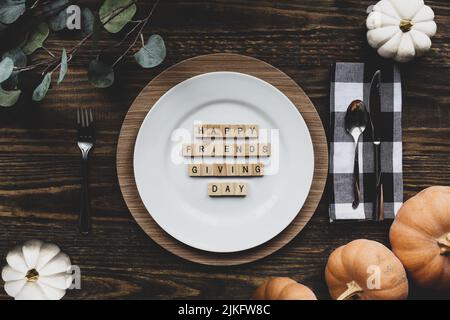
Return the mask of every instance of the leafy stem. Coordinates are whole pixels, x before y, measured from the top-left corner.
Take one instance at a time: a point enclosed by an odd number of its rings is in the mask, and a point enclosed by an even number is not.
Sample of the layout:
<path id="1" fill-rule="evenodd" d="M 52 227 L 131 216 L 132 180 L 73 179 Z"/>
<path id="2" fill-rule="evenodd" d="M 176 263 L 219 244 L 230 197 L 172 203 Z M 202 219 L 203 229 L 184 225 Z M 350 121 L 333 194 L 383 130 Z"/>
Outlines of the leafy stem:
<path id="1" fill-rule="evenodd" d="M 21 44 L 5 53 L 0 63 L 0 83 L 6 82 L 6 90 L 0 86 L 0 107 L 10 107 L 17 103 L 21 94 L 18 84 L 19 80 L 18 73 L 29 71 L 39 68 L 42 72 L 42 79 L 38 86 L 34 89 L 32 97 L 33 101 L 42 101 L 49 90 L 52 82 L 52 75 L 59 69 L 56 81 L 58 85 L 63 81 L 69 69 L 68 64 L 72 61 L 77 51 L 92 38 L 95 46 L 100 25 L 110 33 L 118 33 L 129 23 L 129 29 L 121 39 L 112 46 L 115 48 L 127 43 L 122 53 L 112 63 L 108 63 L 99 58 L 105 49 L 99 49 L 95 59 L 90 61 L 88 72 L 88 81 L 97 88 L 109 88 L 115 81 L 114 67 L 127 56 L 140 41 L 141 47 L 133 56 L 137 63 L 144 68 L 152 68 L 161 64 L 166 56 L 166 49 L 163 38 L 157 34 L 152 34 L 146 42 L 144 38 L 144 29 L 149 23 L 160 1 L 155 0 L 144 18 L 132 20 L 137 10 L 137 0 L 104 0 L 96 16 L 88 7 L 67 9 L 71 1 L 67 0 L 36 0 L 24 1 L 18 0 L 12 4 L 16 7 L 11 11 L 8 4 L 0 8 L 0 23 L 9 25 L 20 18 L 22 31 L 30 29 Z M 69 30 L 75 21 L 79 30 L 82 24 L 83 39 L 79 40 L 70 49 L 62 48 L 61 55 L 43 45 L 49 35 L 50 31 L 60 31 L 67 27 Z M 28 56 L 32 57 L 33 53 L 40 48 L 50 57 L 40 58 L 27 65 Z M 73 16 L 74 12 L 80 16 Z M 5 15 L 5 10 L 9 12 Z"/>
<path id="2" fill-rule="evenodd" d="M 14 70 L 20 72 L 29 71 L 46 65 L 48 67 L 44 70 L 49 70 L 54 64 L 59 63 L 59 57 L 54 56 L 49 60 L 39 61 L 33 64 L 23 67 L 15 67 Z M 126 6 L 121 7 L 114 11 L 114 13 L 109 16 L 101 25 L 105 25 L 126 10 L 132 5 L 136 3 L 136 0 L 129 2 Z M 73 56 L 78 49 L 87 41 L 93 36 L 93 32 L 89 32 L 85 37 L 80 40 L 77 44 L 67 51 L 68 55 Z M 150 15 L 144 19 L 131 30 L 130 31 L 119 44 L 121 44 L 131 35 L 132 31 L 136 30 L 138 26 L 144 22 L 147 23 L 151 15 L 156 7 L 155 5 L 159 3 L 159 0 L 157 0 L 152 8 Z M 129 50 L 127 48 L 127 53 Z"/>
<path id="3" fill-rule="evenodd" d="M 160 1 L 161 0 L 156 0 L 149 13 L 143 20 L 136 25 L 137 26 L 141 25 L 139 31 L 136 36 L 132 42 L 128 47 L 123 54 L 118 57 L 112 65 L 113 68 L 118 63 L 119 63 L 134 46 L 139 39 L 140 37 L 144 37 L 142 35 L 143 30 L 148 23 Z"/>

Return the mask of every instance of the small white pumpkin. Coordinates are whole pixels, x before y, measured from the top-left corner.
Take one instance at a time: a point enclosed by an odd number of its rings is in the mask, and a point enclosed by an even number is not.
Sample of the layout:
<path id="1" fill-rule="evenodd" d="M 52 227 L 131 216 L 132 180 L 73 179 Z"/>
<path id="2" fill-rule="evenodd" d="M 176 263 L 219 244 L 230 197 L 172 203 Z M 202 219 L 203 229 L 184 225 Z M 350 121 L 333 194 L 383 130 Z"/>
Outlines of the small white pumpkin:
<path id="1" fill-rule="evenodd" d="M 58 246 L 37 240 L 32 240 L 24 243 L 22 247 L 19 246 L 12 249 L 7 255 L 6 259 L 8 264 L 2 269 L 2 278 L 5 283 L 4 287 L 7 294 L 13 297 L 17 300 L 58 300 L 63 297 L 73 281 L 73 277 L 69 272 L 71 268 L 71 262 L 68 256 L 60 250 Z"/>
<path id="2" fill-rule="evenodd" d="M 411 60 L 416 56 L 420 56 L 430 50 L 432 43 L 430 38 L 435 35 L 437 28 L 434 18 L 434 12 L 430 7 L 425 5 L 423 0 L 380 0 L 373 8 L 367 19 L 366 24 L 369 31 L 367 33 L 367 40 L 371 47 L 375 48 L 382 57 L 391 58 L 399 62 L 407 62 Z"/>

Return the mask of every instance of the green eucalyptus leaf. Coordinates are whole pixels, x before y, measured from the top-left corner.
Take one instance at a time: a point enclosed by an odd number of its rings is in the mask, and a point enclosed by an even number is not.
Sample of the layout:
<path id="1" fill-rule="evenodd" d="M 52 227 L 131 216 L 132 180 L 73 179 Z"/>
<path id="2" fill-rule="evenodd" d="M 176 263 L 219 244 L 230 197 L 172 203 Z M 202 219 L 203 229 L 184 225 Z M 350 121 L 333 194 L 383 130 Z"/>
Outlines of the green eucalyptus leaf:
<path id="1" fill-rule="evenodd" d="M 50 72 L 48 73 L 46 73 L 42 81 L 35 89 L 33 93 L 32 98 L 35 101 L 42 101 L 46 95 L 48 91 L 49 87 L 50 89 L 51 79 L 52 73 Z"/>
<path id="2" fill-rule="evenodd" d="M 48 20 L 48 23 L 50 30 L 55 31 L 60 31 L 66 28 L 68 16 L 66 9 L 65 7 L 62 11 L 61 11 L 56 15 L 52 17 Z"/>
<path id="3" fill-rule="evenodd" d="M 53 16 L 57 13 L 61 12 L 61 10 L 65 10 L 66 9 L 70 2 L 69 0 L 53 0 L 49 1 L 42 1 L 42 2 L 39 7 L 39 12 L 44 16 L 48 16 L 52 15 Z"/>
<path id="4" fill-rule="evenodd" d="M 83 8 L 81 12 L 81 29 L 83 34 L 86 35 L 92 33 L 94 29 L 94 22 L 95 18 L 93 13 L 92 12 L 89 8 Z"/>
<path id="5" fill-rule="evenodd" d="M 0 106 L 3 107 L 10 107 L 14 105 L 18 100 L 22 91 L 18 90 L 7 91 L 0 87 Z"/>
<path id="6" fill-rule="evenodd" d="M 24 45 L 22 49 L 25 54 L 28 55 L 32 54 L 34 51 L 42 47 L 43 44 L 49 34 L 49 29 L 48 25 L 44 22 L 37 26 L 33 33 L 29 36 L 27 41 L 25 45 Z"/>
<path id="7" fill-rule="evenodd" d="M 5 57 L 0 63 L 0 83 L 4 82 L 6 80 L 10 77 L 13 71 L 14 67 L 14 63 L 12 59 L 8 57 Z"/>
<path id="8" fill-rule="evenodd" d="M 1 84 L 2 87 L 6 90 L 16 90 L 19 82 L 19 73 L 17 72 L 13 72 L 10 77 Z"/>
<path id="9" fill-rule="evenodd" d="M 0 22 L 4 24 L 10 24 L 17 20 L 25 11 L 26 9 L 26 1 L 24 0 L 2 0 L 0 3 Z"/>
<path id="10" fill-rule="evenodd" d="M 152 35 L 148 40 L 146 44 L 134 55 L 135 60 L 144 68 L 151 68 L 157 66 L 162 63 L 165 58 L 166 54 L 166 49 L 164 41 L 162 37 L 158 35 Z"/>
<path id="11" fill-rule="evenodd" d="M 25 67 L 27 63 L 27 58 L 25 54 L 23 52 L 20 47 L 17 47 L 6 52 L 2 55 L 2 59 L 3 59 L 7 57 L 13 60 L 15 68 L 16 67 Z M 7 90 L 11 90 L 16 88 L 18 84 L 19 79 L 18 74 L 19 76 L 19 71 L 13 71 L 9 78 L 2 83 L 3 88 Z"/>
<path id="12" fill-rule="evenodd" d="M 7 57 L 8 57 L 13 60 L 14 66 L 17 67 L 25 67 L 27 63 L 27 57 L 19 46 L 16 48 L 12 49 L 4 53 L 2 56 L 3 59 Z"/>
<path id="13" fill-rule="evenodd" d="M 58 85 L 62 82 L 68 70 L 68 62 L 66 50 L 63 48 L 61 60 L 61 63 L 59 72 L 59 76 L 57 82 Z"/>
<path id="14" fill-rule="evenodd" d="M 88 79 L 90 83 L 96 87 L 101 88 L 106 88 L 111 86 L 114 82 L 114 71 L 112 67 L 98 59 L 91 61 L 89 65 L 88 74 Z"/>
<path id="15" fill-rule="evenodd" d="M 98 16 L 94 16 L 93 28 L 92 35 L 92 49 L 95 50 L 97 49 L 100 36 L 101 32 L 101 28 L 102 24 Z"/>
<path id="16" fill-rule="evenodd" d="M 99 11 L 100 20 L 103 23 L 106 30 L 111 33 L 117 33 L 132 19 L 136 12 L 137 8 L 133 1 L 134 0 L 105 0 Z M 116 16 L 113 16 L 121 9 L 126 8 L 125 10 Z"/>

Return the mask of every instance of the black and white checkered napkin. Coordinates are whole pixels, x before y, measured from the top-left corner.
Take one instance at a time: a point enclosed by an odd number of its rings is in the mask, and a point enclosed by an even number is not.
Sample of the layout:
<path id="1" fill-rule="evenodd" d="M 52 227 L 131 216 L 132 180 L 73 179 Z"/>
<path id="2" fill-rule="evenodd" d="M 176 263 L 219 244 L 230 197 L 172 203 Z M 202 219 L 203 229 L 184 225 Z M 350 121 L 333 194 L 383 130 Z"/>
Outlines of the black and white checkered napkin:
<path id="1" fill-rule="evenodd" d="M 344 220 L 364 220 L 372 218 L 373 202 L 375 198 L 374 185 L 374 160 L 370 126 L 365 131 L 359 142 L 359 154 L 360 178 L 362 197 L 360 205 L 357 209 L 352 209 L 353 193 L 353 185 L 354 143 L 352 138 L 345 130 L 345 113 L 350 103 L 356 99 L 363 100 L 369 108 L 368 103 L 370 92 L 370 83 L 376 68 L 364 63 L 335 63 L 331 69 L 330 104 L 330 170 L 329 174 L 330 190 L 330 201 L 329 212 L 331 221 Z M 381 167 L 384 186 L 385 218 L 390 219 L 394 218 L 403 201 L 402 146 L 402 128 L 401 124 L 402 108 L 402 93 L 400 72 L 394 64 L 386 64 L 381 67 L 382 74 L 381 79 L 381 107 L 383 122 L 381 152 Z"/>

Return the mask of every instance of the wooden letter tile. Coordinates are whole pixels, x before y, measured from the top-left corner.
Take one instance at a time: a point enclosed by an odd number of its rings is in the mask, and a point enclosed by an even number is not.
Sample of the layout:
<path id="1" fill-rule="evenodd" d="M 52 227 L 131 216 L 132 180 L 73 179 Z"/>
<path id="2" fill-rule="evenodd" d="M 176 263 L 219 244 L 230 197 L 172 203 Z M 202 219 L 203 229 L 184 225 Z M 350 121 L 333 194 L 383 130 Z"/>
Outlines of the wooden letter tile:
<path id="1" fill-rule="evenodd" d="M 233 126 L 231 125 L 221 125 L 222 137 L 225 138 L 229 138 L 233 137 Z"/>
<path id="2" fill-rule="evenodd" d="M 213 169 L 214 176 L 218 177 L 221 176 L 226 176 L 227 174 L 227 165 L 225 164 L 214 164 L 214 171 Z"/>
<path id="3" fill-rule="evenodd" d="M 223 148 L 224 150 L 224 146 L 222 142 L 215 142 L 211 143 L 213 144 L 214 153 L 214 157 L 223 157 L 224 153 Z"/>
<path id="4" fill-rule="evenodd" d="M 203 155 L 205 147 L 203 144 L 193 144 L 192 147 L 192 155 L 196 157 L 201 157 Z"/>
<path id="5" fill-rule="evenodd" d="M 182 149 L 182 156 L 187 157 L 188 157 L 192 156 L 193 152 L 191 151 L 193 151 L 192 144 L 183 144 Z"/>
<path id="6" fill-rule="evenodd" d="M 233 157 L 234 155 L 235 147 L 234 149 L 234 144 L 224 144 L 224 150 L 223 154 L 224 156 Z"/>
<path id="7" fill-rule="evenodd" d="M 234 195 L 237 196 L 246 196 L 247 194 L 248 187 L 247 183 L 243 182 L 236 182 L 234 188 Z"/>
<path id="8" fill-rule="evenodd" d="M 194 177 L 201 176 L 201 165 L 199 164 L 189 164 L 188 167 L 188 172 L 189 176 Z"/>
<path id="9" fill-rule="evenodd" d="M 251 144 L 246 144 L 246 147 L 245 156 L 250 157 L 257 156 L 258 154 L 258 145 L 257 143 L 253 143 Z"/>
<path id="10" fill-rule="evenodd" d="M 260 143 L 258 149 L 258 155 L 261 157 L 267 157 L 271 156 L 271 144 L 269 143 Z"/>
<path id="11" fill-rule="evenodd" d="M 238 175 L 241 176 L 252 176 L 253 174 L 253 168 L 252 164 L 239 164 L 238 167 L 239 165 Z"/>
<path id="12" fill-rule="evenodd" d="M 206 135 L 204 135 L 204 137 L 215 138 L 222 138 L 222 136 L 221 125 L 213 124 L 210 124 L 206 125 Z"/>
<path id="13" fill-rule="evenodd" d="M 264 165 L 261 163 L 256 163 L 252 165 L 252 175 L 255 176 L 263 176 L 264 174 Z"/>
<path id="14" fill-rule="evenodd" d="M 249 125 L 245 125 L 245 137 L 248 138 L 258 138 L 259 136 L 259 126 L 254 124 L 247 124 Z"/>
<path id="15" fill-rule="evenodd" d="M 223 183 L 222 186 L 222 196 L 234 196 L 235 192 L 235 187 L 234 183 Z"/>
<path id="16" fill-rule="evenodd" d="M 226 164 L 226 176 L 230 177 L 235 176 L 236 176 L 236 171 L 235 164 Z"/>
<path id="17" fill-rule="evenodd" d="M 209 177 L 214 176 L 214 169 L 215 165 L 213 164 L 201 164 L 201 176 L 205 177 Z"/>
<path id="18" fill-rule="evenodd" d="M 220 183 L 208 183 L 208 195 L 212 197 L 222 196 L 222 184 Z"/>
<path id="19" fill-rule="evenodd" d="M 197 138 L 201 138 L 203 137 L 205 132 L 204 127 L 202 124 L 195 124 L 194 127 L 194 137 Z"/>
<path id="20" fill-rule="evenodd" d="M 248 145 L 240 143 L 242 144 L 235 144 L 233 145 L 234 149 L 234 155 L 238 157 L 245 157 L 246 155 L 246 148 L 247 146 Z"/>
<path id="21" fill-rule="evenodd" d="M 215 155 L 215 147 L 213 142 L 208 142 L 210 143 L 204 143 L 204 149 L 203 156 L 210 157 L 216 156 Z"/>
<path id="22" fill-rule="evenodd" d="M 245 138 L 246 136 L 246 126 L 244 125 L 235 125 L 234 127 L 235 131 L 234 133 L 234 137 L 239 138 Z"/>

